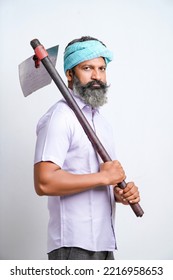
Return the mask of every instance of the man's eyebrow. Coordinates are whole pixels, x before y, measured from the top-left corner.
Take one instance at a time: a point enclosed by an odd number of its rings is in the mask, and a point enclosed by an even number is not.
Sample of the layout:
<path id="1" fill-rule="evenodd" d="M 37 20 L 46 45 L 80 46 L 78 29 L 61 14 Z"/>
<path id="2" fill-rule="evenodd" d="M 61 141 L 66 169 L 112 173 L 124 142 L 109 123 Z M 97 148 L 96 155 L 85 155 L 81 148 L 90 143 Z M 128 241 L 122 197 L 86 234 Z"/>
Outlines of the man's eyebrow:
<path id="1" fill-rule="evenodd" d="M 107 65 L 105 64 L 97 66 L 93 65 L 95 64 L 87 63 L 85 63 L 80 66 L 82 67 L 88 66 L 91 67 L 96 67 L 101 68 L 102 67 L 106 68 Z"/>

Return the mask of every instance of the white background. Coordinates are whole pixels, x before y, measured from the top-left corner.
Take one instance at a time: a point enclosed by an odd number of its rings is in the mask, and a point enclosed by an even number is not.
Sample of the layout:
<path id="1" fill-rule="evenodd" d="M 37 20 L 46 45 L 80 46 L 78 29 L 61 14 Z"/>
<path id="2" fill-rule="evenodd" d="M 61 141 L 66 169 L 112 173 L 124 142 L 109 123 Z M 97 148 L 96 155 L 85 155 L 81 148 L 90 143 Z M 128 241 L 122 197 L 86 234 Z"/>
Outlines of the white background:
<path id="1" fill-rule="evenodd" d="M 119 251 L 115 253 L 115 258 L 120 260 L 127 259 L 173 259 L 173 165 L 173 114 L 172 110 L 173 92 L 173 0 L 89 0 L 85 1 L 77 0 L 44 0 L 40 1 L 6 0 L 0 0 L 0 52 L 1 56 L 0 69 L 0 259 L 47 259 L 46 246 L 48 214 L 46 197 L 38 197 L 35 193 L 33 183 L 33 160 L 36 136 L 35 130 L 38 120 L 46 110 L 62 96 L 53 83 L 24 99 L 20 86 L 18 75 L 18 65 L 34 53 L 29 41 L 37 37 L 46 48 L 60 44 L 57 68 L 62 78 L 66 81 L 63 71 L 63 51 L 68 42 L 83 35 L 93 36 L 103 41 L 114 53 L 114 61 L 108 65 L 108 81 L 111 85 L 109 92 L 109 101 L 102 111 L 113 126 L 115 133 L 115 140 L 118 157 L 127 173 L 127 181 L 134 180 L 139 187 L 141 195 L 141 205 L 146 213 L 141 219 L 136 217 L 129 206 L 117 205 L 116 230 Z"/>

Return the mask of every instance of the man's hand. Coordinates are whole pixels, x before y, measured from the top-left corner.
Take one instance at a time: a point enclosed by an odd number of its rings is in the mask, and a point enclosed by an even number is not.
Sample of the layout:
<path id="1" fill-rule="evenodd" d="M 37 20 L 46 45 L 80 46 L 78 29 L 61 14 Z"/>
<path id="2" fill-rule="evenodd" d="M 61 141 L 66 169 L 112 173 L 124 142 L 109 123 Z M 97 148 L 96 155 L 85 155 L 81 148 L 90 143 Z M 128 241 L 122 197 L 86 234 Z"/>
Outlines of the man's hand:
<path id="1" fill-rule="evenodd" d="M 116 186 L 114 188 L 114 193 L 116 201 L 126 205 L 130 204 L 137 203 L 140 201 L 140 195 L 138 189 L 138 188 L 133 182 L 129 182 L 125 188 L 126 189 L 122 189 Z"/>
<path id="2" fill-rule="evenodd" d="M 125 180 L 126 176 L 124 171 L 119 161 L 115 160 L 113 161 L 109 161 L 101 164 L 100 167 L 100 174 L 102 174 L 103 181 L 105 185 L 116 185 L 124 180 Z"/>

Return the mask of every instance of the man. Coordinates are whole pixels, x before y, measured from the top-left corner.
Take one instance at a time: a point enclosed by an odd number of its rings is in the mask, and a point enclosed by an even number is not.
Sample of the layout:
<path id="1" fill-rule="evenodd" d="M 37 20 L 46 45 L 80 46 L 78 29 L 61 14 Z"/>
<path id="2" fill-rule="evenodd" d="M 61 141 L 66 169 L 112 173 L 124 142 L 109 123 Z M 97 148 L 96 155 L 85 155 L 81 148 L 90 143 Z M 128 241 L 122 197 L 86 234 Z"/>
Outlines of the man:
<path id="1" fill-rule="evenodd" d="M 120 202 L 124 204 L 135 203 L 140 201 L 138 189 L 133 182 L 128 183 L 126 188 L 122 190 L 116 186 L 126 178 L 125 173 L 121 165 L 116 159 L 114 148 L 112 132 L 108 124 L 100 114 L 99 109 L 107 100 L 106 68 L 108 63 L 112 60 L 112 54 L 102 42 L 92 37 L 82 37 L 69 43 L 65 50 L 64 57 L 64 70 L 68 80 L 69 94 L 73 95 L 80 108 L 93 128 L 113 160 L 112 162 L 101 163 L 99 156 L 97 155 L 72 110 L 70 109 L 65 100 L 61 100 L 54 105 L 40 120 L 37 128 L 37 142 L 36 146 L 34 172 L 35 176 L 35 188 L 38 195 L 47 195 L 50 218 L 48 228 L 48 255 L 49 259 L 108 259 L 114 259 L 113 253 L 116 248 L 116 243 L 114 227 L 114 214 L 115 202 Z"/>

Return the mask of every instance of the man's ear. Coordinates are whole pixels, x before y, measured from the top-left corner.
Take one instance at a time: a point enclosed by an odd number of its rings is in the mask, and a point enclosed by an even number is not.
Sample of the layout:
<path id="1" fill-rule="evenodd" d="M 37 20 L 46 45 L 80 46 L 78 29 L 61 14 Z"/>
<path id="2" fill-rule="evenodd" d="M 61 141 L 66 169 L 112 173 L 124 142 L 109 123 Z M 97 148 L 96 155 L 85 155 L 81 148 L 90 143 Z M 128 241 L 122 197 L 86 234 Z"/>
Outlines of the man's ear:
<path id="1" fill-rule="evenodd" d="M 68 87 L 71 89 L 73 89 L 73 73 L 71 69 L 66 71 L 66 75 L 68 82 Z"/>
<path id="2" fill-rule="evenodd" d="M 66 71 L 66 75 L 68 82 L 71 82 L 73 79 L 73 74 L 71 69 Z"/>

